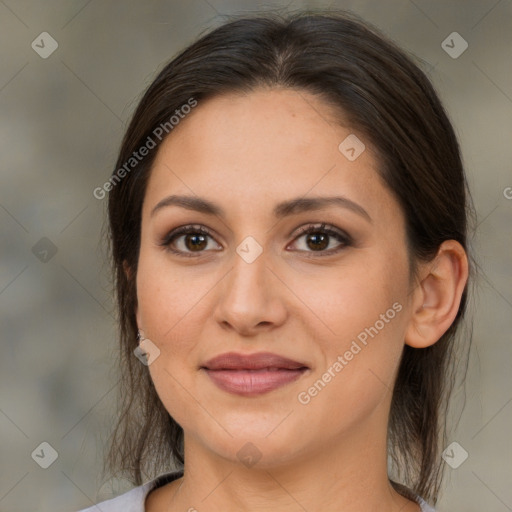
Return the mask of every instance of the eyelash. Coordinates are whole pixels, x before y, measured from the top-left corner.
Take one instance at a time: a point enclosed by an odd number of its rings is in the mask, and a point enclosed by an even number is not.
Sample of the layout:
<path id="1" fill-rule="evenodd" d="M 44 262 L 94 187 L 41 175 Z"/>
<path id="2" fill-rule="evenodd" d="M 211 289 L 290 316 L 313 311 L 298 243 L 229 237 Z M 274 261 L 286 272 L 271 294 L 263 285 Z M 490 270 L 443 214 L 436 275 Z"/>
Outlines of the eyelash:
<path id="1" fill-rule="evenodd" d="M 323 223 L 319 225 L 308 225 L 300 228 L 298 233 L 294 239 L 294 241 L 304 235 L 312 233 L 322 233 L 333 237 L 344 245 L 334 249 L 319 251 L 298 251 L 300 252 L 313 253 L 316 255 L 307 257 L 318 257 L 329 256 L 336 253 L 353 244 L 353 240 L 349 235 L 335 227 Z M 183 257 L 196 257 L 201 255 L 202 251 L 196 253 L 184 252 L 173 249 L 171 245 L 179 236 L 189 234 L 197 234 L 213 238 L 211 232 L 207 229 L 201 226 L 187 225 L 178 228 L 172 231 L 164 237 L 160 244 L 163 247 L 168 251 Z"/>

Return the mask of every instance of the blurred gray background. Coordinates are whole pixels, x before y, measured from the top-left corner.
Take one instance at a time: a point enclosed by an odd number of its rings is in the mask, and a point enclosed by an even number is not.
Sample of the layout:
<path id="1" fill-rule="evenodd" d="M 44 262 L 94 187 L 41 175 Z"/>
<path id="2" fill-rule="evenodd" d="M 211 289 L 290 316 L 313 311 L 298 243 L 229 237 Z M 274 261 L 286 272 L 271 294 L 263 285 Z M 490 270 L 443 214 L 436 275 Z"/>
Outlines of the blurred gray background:
<path id="1" fill-rule="evenodd" d="M 274 9 L 290 10 L 327 7 L 350 9 L 377 26 L 401 46 L 422 60 L 447 109 L 458 134 L 478 216 L 478 224 L 473 243 L 484 272 L 474 299 L 474 342 L 465 389 L 456 390 L 460 421 L 452 437 L 470 456 L 457 468 L 448 467 L 446 488 L 439 509 L 451 512 L 512 511 L 511 375 L 512 275 L 510 270 L 512 211 L 512 58 L 512 5 L 510 0 L 451 1 L 429 0 L 255 2 L 250 0 L 128 1 L 0 0 L 0 137 L 1 159 L 0 206 L 0 320 L 1 324 L 0 393 L 0 511 L 74 511 L 124 490 L 120 484 L 101 481 L 102 454 L 111 426 L 117 379 L 114 367 L 116 343 L 112 301 L 101 238 L 106 202 L 93 197 L 93 189 L 104 183 L 113 168 L 122 134 L 138 99 L 159 68 L 203 30 L 223 23 L 223 15 Z M 441 45 L 455 31 L 468 43 L 468 48 L 454 59 Z M 451 45 L 460 51 L 463 41 L 457 40 Z M 58 456 L 47 469 L 40 467 Z"/>

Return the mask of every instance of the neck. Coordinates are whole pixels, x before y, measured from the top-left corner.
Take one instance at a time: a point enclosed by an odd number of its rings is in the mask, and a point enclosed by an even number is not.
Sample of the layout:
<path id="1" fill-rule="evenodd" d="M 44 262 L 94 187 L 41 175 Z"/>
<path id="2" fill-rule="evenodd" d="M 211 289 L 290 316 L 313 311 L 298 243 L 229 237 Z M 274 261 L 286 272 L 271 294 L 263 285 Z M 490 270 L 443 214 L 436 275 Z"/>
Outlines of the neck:
<path id="1" fill-rule="evenodd" d="M 359 431 L 356 435 L 349 436 L 345 433 L 329 445 L 322 444 L 322 448 L 296 456 L 286 464 L 247 467 L 240 463 L 222 458 L 208 450 L 203 445 L 185 437 L 185 469 L 183 478 L 171 484 L 166 491 L 162 488 L 161 497 L 166 511 L 183 510 L 221 510 L 225 512 L 255 512 L 260 511 L 287 512 L 325 510 L 342 510 L 346 512 L 366 512 L 370 510 L 385 510 L 391 512 L 418 512 L 421 507 L 396 492 L 389 482 L 387 474 L 386 435 L 377 436 L 372 432 Z"/>

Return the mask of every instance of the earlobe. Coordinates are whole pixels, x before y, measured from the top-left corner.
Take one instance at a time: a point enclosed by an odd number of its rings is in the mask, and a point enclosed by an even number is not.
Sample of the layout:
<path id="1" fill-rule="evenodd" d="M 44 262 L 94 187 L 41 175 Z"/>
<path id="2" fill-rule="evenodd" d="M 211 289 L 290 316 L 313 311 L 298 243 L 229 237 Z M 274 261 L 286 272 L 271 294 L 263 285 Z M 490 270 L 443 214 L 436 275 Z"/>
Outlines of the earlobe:
<path id="1" fill-rule="evenodd" d="M 410 322 L 405 335 L 405 343 L 415 348 L 424 348 L 437 342 L 448 329 L 453 322 L 457 314 L 463 293 L 468 277 L 468 262 L 466 252 L 460 243 L 454 240 L 448 240 L 442 243 L 435 258 L 431 262 L 424 264 L 421 281 L 414 293 L 412 310 Z"/>

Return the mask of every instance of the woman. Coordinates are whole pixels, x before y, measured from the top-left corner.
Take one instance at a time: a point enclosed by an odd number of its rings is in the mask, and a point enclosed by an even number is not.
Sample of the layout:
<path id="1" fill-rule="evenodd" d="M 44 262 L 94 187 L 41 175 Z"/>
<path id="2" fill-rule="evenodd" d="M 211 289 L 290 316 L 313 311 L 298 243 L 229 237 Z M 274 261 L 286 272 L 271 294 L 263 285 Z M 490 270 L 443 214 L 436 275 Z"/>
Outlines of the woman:
<path id="1" fill-rule="evenodd" d="M 444 408 L 449 392 L 455 335 L 465 311 L 469 270 L 467 240 L 468 192 L 456 136 L 432 85 L 408 56 L 372 28 L 348 14 L 301 14 L 283 18 L 271 15 L 234 20 L 206 34 L 169 62 L 146 91 L 126 132 L 115 170 L 103 189 L 109 192 L 109 226 L 119 310 L 123 371 L 123 406 L 109 457 L 110 469 L 128 477 L 139 487 L 100 505 L 101 511 L 339 511 L 432 511 L 438 497 L 442 474 Z"/>

